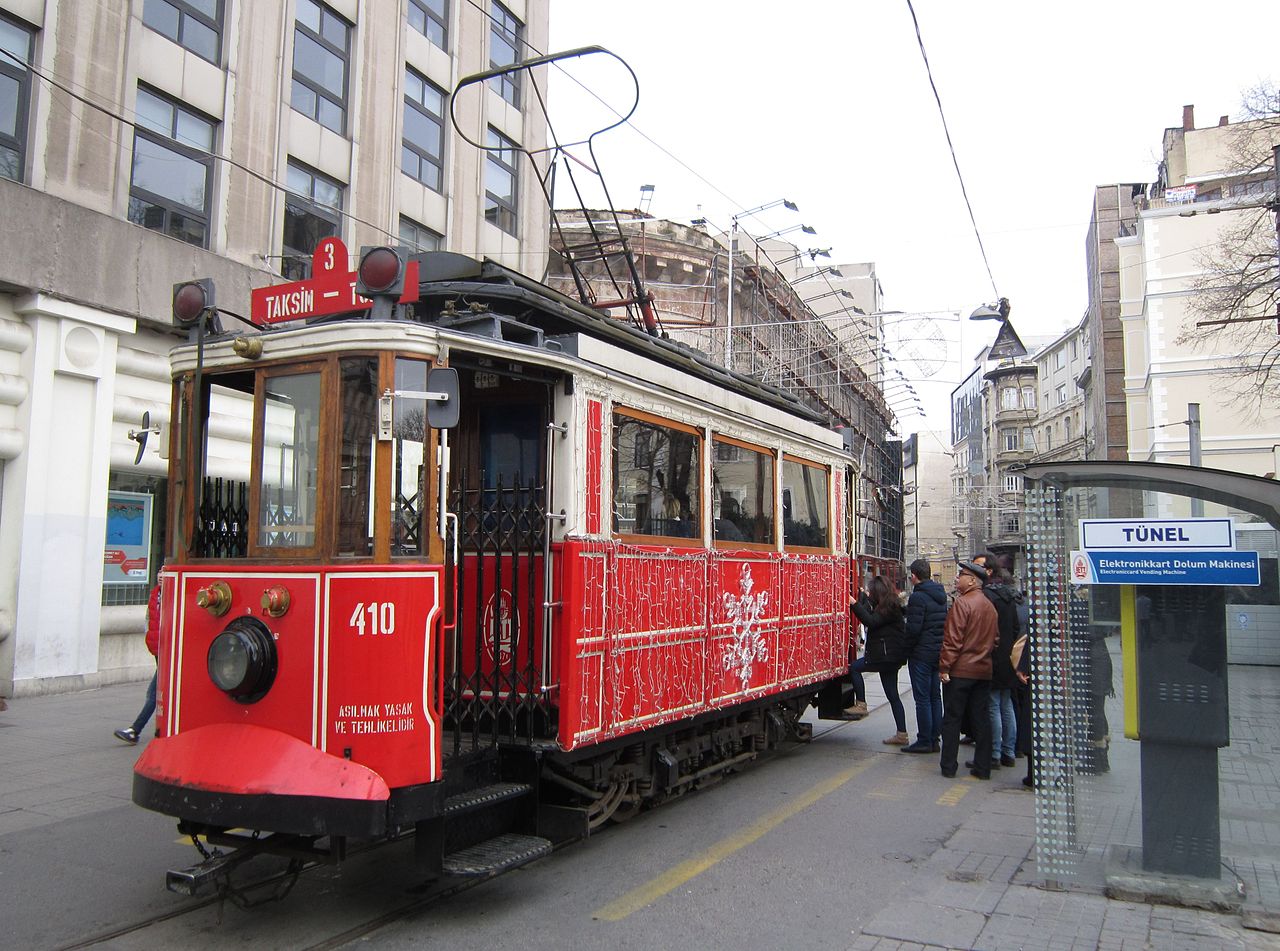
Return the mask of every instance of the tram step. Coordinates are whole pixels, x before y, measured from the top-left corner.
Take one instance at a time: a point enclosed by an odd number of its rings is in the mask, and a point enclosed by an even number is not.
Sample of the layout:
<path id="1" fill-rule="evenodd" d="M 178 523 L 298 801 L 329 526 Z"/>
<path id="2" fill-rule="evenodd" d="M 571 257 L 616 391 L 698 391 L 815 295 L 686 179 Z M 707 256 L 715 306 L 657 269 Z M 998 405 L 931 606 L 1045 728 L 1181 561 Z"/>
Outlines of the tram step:
<path id="1" fill-rule="evenodd" d="M 443 812 L 445 816 L 451 816 L 477 809 L 489 807 L 498 803 L 521 797 L 530 792 L 532 787 L 526 784 L 507 782 L 501 782 L 449 797 L 445 801 Z"/>
<path id="2" fill-rule="evenodd" d="M 459 876 L 477 877 L 493 875 L 525 864 L 550 854 L 552 850 L 552 843 L 544 838 L 513 833 L 506 833 L 444 857 L 443 869 L 448 874 Z"/>

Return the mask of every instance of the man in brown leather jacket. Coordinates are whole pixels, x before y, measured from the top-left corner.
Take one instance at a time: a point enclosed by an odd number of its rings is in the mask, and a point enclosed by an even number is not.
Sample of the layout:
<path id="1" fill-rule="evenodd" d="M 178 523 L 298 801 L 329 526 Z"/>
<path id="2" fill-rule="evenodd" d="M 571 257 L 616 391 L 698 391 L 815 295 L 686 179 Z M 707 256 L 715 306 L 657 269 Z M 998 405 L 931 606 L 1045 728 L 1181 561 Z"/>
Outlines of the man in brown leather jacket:
<path id="1" fill-rule="evenodd" d="M 982 592 L 982 585 L 989 577 L 985 568 L 973 562 L 961 560 L 955 582 L 956 597 L 946 617 L 939 669 L 943 690 L 944 711 L 940 765 L 942 776 L 949 778 L 956 776 L 961 723 L 968 709 L 975 732 L 974 766 L 969 773 L 982 780 L 989 779 L 992 748 L 991 727 L 989 713 L 992 654 L 997 640 L 998 622 L 996 610 Z"/>

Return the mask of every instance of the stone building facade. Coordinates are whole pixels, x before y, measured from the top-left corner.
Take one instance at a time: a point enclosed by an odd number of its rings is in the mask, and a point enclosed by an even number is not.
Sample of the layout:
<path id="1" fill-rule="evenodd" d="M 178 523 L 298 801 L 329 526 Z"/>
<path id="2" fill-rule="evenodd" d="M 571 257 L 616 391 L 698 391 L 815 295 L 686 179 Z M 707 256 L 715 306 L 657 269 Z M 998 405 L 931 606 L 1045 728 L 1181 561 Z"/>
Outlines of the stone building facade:
<path id="1" fill-rule="evenodd" d="M 318 239 L 335 233 L 356 253 L 362 245 L 396 243 L 488 256 L 539 277 L 545 265 L 548 215 L 532 161 L 516 147 L 538 151 L 546 142 L 546 125 L 526 74 L 469 88 L 454 110 L 471 146 L 449 123 L 450 93 L 460 78 L 547 48 L 549 0 L 410 0 L 390 5 L 361 0 L 291 0 L 279 4 L 215 0 L 0 0 L 0 198 L 7 226 L 0 241 L 0 696 L 67 690 L 150 676 L 154 666 L 142 643 L 146 592 L 159 567 L 164 518 L 172 284 L 198 277 L 214 278 L 219 305 L 231 313 L 247 313 L 250 288 L 305 276 Z M 134 463 L 144 412 L 161 433 Z"/>

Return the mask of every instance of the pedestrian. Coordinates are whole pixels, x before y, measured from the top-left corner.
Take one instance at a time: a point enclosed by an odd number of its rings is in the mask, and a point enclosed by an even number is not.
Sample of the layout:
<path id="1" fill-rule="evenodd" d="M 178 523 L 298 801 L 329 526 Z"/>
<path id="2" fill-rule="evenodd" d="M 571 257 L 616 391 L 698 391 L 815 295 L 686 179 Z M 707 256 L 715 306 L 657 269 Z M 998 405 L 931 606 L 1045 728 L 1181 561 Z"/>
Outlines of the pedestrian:
<path id="1" fill-rule="evenodd" d="M 992 767 L 1016 765 L 1017 724 L 1013 693 L 1018 682 L 1010 659 L 1013 645 L 1019 634 L 1019 621 L 1017 603 L 1017 592 L 1010 583 L 1012 577 L 1003 561 L 988 551 L 971 559 L 988 570 L 988 578 L 981 589 L 996 610 L 998 637 L 992 661 L 990 720 L 992 739 Z"/>
<path id="2" fill-rule="evenodd" d="M 157 671 L 153 675 L 150 681 L 143 706 L 131 726 L 115 729 L 112 734 L 117 738 L 131 745 L 136 745 L 143 730 L 152 716 L 156 706 Z M 149 593 L 145 642 L 154 659 L 157 654 L 160 626 L 160 608 L 161 588 L 158 582 Z"/>
<path id="3" fill-rule="evenodd" d="M 906 648 L 903 610 L 897 595 L 883 577 L 875 576 L 866 590 L 853 603 L 854 614 L 866 630 L 866 646 L 863 654 L 850 666 L 855 702 L 845 713 L 866 715 L 864 671 L 878 672 L 895 721 L 896 733 L 882 742 L 888 745 L 906 746 L 910 740 L 906 731 L 905 713 L 898 689 L 898 675 L 906 659 Z"/>
<path id="4" fill-rule="evenodd" d="M 907 665 L 916 710 L 917 736 L 913 743 L 903 748 L 904 753 L 940 753 L 943 708 L 938 667 L 947 608 L 947 595 L 942 585 L 932 579 L 930 562 L 918 558 L 909 567 L 913 588 L 907 602 L 905 625 Z"/>
<path id="5" fill-rule="evenodd" d="M 991 658 L 998 632 L 998 623 L 995 609 L 980 589 L 987 576 L 986 569 L 971 561 L 961 561 L 958 566 L 955 583 L 956 597 L 946 617 L 939 667 L 944 707 L 940 766 L 943 777 L 953 778 L 957 773 L 960 726 L 966 711 L 971 713 L 975 739 L 975 758 L 969 772 L 978 779 L 989 780 L 992 745 L 989 717 Z"/>

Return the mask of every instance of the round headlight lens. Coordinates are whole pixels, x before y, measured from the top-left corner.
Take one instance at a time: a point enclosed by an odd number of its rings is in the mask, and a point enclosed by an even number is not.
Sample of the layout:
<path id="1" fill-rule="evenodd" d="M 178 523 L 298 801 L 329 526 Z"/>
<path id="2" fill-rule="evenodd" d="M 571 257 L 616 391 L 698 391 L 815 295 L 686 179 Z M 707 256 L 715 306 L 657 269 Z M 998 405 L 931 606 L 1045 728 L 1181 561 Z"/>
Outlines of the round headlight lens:
<path id="1" fill-rule="evenodd" d="M 210 644 L 207 660 L 209 676 L 217 687 L 239 702 L 252 703 L 264 697 L 274 680 L 277 665 L 275 644 L 270 632 L 261 621 L 250 617 L 237 617 Z"/>

